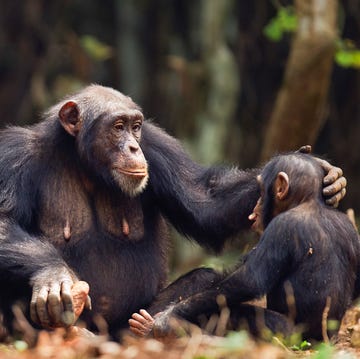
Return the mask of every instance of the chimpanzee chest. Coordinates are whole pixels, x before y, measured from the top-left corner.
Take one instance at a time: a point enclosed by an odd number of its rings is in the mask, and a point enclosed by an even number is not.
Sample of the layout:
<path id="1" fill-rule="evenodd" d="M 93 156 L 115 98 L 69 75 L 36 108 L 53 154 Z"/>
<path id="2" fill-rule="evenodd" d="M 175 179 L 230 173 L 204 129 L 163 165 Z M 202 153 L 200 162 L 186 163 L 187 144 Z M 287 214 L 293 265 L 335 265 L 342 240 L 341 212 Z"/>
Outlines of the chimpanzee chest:
<path id="1" fill-rule="evenodd" d="M 81 240 L 87 233 L 92 232 L 101 233 L 125 240 L 136 241 L 141 240 L 144 236 L 144 218 L 142 205 L 139 198 L 130 198 L 120 194 L 116 194 L 102 190 L 93 190 L 91 194 L 87 192 L 76 182 L 68 182 L 63 178 L 60 185 L 46 191 L 53 194 L 44 193 L 41 199 L 40 210 L 38 214 L 38 226 L 40 231 L 56 245 L 62 247 L 66 242 Z"/>
<path id="2" fill-rule="evenodd" d="M 131 198 L 118 194 L 108 193 L 101 190 L 93 190 L 90 195 L 75 183 L 67 183 L 64 177 L 57 188 L 50 190 L 54 195 L 45 194 L 41 203 L 38 218 L 39 229 L 63 254 L 64 259 L 75 272 L 80 279 L 88 282 L 90 286 L 90 296 L 92 300 L 92 310 L 89 315 L 90 321 L 94 314 L 100 314 L 114 328 L 120 328 L 125 326 L 132 313 L 150 304 L 154 297 L 165 283 L 167 272 L 167 232 L 165 222 L 156 208 L 148 204 L 144 205 L 140 197 Z"/>

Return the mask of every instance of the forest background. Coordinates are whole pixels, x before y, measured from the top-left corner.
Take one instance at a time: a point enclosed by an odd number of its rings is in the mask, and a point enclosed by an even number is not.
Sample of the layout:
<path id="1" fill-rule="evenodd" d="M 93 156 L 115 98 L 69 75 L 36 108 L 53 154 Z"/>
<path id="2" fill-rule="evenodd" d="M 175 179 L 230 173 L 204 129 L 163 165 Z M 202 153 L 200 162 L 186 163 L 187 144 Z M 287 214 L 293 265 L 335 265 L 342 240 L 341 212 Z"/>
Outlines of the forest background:
<path id="1" fill-rule="evenodd" d="M 360 51 L 360 0 L 346 0 L 247 1 L 224 0 L 1 0 L 0 7 L 0 127 L 11 124 L 26 125 L 39 121 L 41 112 L 65 95 L 90 83 L 97 83 L 115 88 L 132 97 L 143 109 L 146 117 L 152 119 L 181 141 L 194 159 L 204 164 L 226 163 L 248 168 L 259 166 L 275 151 L 294 150 L 304 144 L 312 144 L 314 153 L 322 155 L 343 169 L 348 180 L 347 195 L 341 204 L 340 209 L 354 208 L 356 214 L 360 213 Z M 176 258 L 190 267 L 206 261 L 194 248 L 175 245 Z"/>

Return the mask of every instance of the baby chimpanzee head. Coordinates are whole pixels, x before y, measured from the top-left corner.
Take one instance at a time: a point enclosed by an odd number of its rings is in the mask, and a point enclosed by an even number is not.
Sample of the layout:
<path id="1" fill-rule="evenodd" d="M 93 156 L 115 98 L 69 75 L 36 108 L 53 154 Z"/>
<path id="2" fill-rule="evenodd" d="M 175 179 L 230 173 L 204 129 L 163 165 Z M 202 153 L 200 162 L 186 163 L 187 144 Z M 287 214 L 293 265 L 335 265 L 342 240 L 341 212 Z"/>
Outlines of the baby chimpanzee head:
<path id="1" fill-rule="evenodd" d="M 262 216 L 264 228 L 268 225 L 272 218 L 280 213 L 310 200 L 322 200 L 322 187 L 323 171 L 319 164 L 311 155 L 300 153 L 291 153 L 274 156 L 264 167 L 259 178 L 261 188 L 262 206 Z"/>

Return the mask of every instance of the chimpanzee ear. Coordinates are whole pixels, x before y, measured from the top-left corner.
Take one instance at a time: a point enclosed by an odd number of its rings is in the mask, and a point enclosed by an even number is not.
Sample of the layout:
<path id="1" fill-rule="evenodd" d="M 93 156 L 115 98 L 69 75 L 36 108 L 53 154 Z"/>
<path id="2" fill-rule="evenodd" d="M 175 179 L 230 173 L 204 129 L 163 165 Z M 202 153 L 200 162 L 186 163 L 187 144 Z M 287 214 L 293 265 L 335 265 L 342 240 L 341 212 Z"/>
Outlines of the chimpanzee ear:
<path id="1" fill-rule="evenodd" d="M 282 200 L 286 199 L 289 189 L 289 179 L 288 175 L 284 172 L 279 172 L 276 178 L 274 187 L 276 199 L 281 200 Z"/>
<path id="2" fill-rule="evenodd" d="M 63 127 L 70 135 L 75 136 L 77 135 L 80 129 L 81 125 L 80 115 L 80 111 L 77 105 L 74 101 L 67 101 L 61 108 L 59 112 L 59 114 L 60 122 Z"/>

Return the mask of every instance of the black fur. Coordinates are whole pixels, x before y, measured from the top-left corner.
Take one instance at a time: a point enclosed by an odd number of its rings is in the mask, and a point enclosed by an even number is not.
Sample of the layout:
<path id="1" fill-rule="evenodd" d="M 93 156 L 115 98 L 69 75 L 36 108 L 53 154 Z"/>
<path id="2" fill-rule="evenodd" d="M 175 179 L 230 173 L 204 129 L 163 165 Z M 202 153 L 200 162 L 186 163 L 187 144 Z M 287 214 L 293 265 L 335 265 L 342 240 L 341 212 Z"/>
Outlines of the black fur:
<path id="1" fill-rule="evenodd" d="M 55 280 L 58 268 L 66 268 L 90 284 L 90 294 L 93 304 L 92 314 L 85 312 L 84 317 L 90 324 L 92 315 L 100 312 L 108 322 L 112 333 L 126 326 L 131 313 L 149 305 L 166 282 L 168 249 L 165 217 L 181 232 L 205 246 L 217 250 L 221 249 L 227 237 L 249 226 L 247 218 L 259 194 L 254 172 L 249 172 L 232 169 L 203 168 L 192 161 L 177 141 L 150 122 L 143 123 L 141 146 L 149 165 L 150 180 L 144 192 L 133 199 L 127 196 L 114 183 L 94 151 L 94 140 L 106 141 L 106 135 L 98 129 L 115 113 L 138 110 L 137 106 L 128 98 L 116 91 L 99 86 L 91 86 L 52 107 L 42 122 L 27 128 L 12 127 L 1 131 L 0 138 L 0 299 L 7 324 L 11 323 L 11 304 L 18 299 L 24 299 L 25 303 L 29 303 L 31 294 L 31 281 L 39 271 L 46 269 L 48 280 Z M 70 136 L 59 123 L 58 112 L 62 105 L 69 99 L 77 102 L 84 128 L 77 138 Z M 121 231 L 121 215 L 126 215 L 131 230 L 128 236 Z M 66 221 L 70 221 L 71 237 L 69 241 L 64 240 L 64 228 Z"/>
<path id="2" fill-rule="evenodd" d="M 275 332 L 282 331 L 286 336 L 293 330 L 288 320 L 293 319 L 294 325 L 302 324 L 303 333 L 306 338 L 322 339 L 322 316 L 328 296 L 331 302 L 328 318 L 340 321 L 346 310 L 359 294 L 356 281 L 360 258 L 360 247 L 358 235 L 346 215 L 325 205 L 321 196 L 322 170 L 311 156 L 303 154 L 292 154 L 276 157 L 266 165 L 261 175 L 264 187 L 264 197 L 263 218 L 270 218 L 257 246 L 247 256 L 243 264 L 231 273 L 217 276 L 213 273 L 207 283 L 203 283 L 203 290 L 196 290 L 187 297 L 186 282 L 190 288 L 197 280 L 193 272 L 182 277 L 180 290 L 176 292 L 174 287 L 168 297 L 173 303 L 167 311 L 167 315 L 172 314 L 196 323 L 199 317 L 204 314 L 208 316 L 219 311 L 216 299 L 221 294 L 225 296 L 227 304 L 231 311 L 230 321 L 234 330 L 245 318 L 252 333 L 259 335 L 262 329 L 257 326 L 257 318 L 255 314 L 260 312 L 266 326 Z M 273 186 L 276 176 L 281 171 L 285 171 L 290 177 L 290 208 L 274 218 L 268 211 L 274 208 L 267 203 L 274 203 Z M 253 308 L 240 303 L 262 297 L 267 294 L 267 309 Z M 293 293 L 295 300 L 295 308 L 289 308 L 287 300 Z M 162 302 L 165 303 L 166 289 L 162 294 Z M 180 296 L 184 298 L 181 302 L 175 299 Z M 159 309 L 155 300 L 154 308 Z M 161 324 L 161 315 L 158 320 Z"/>

